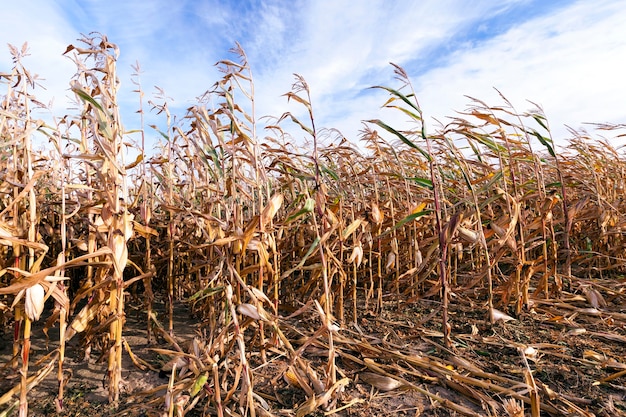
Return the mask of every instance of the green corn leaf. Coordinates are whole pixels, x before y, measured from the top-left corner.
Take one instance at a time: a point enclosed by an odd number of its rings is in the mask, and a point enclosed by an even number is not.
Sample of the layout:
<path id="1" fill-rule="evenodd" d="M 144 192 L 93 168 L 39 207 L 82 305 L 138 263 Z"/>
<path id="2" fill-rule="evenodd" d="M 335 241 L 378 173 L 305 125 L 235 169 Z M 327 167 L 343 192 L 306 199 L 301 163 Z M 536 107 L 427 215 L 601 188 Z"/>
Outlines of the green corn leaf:
<path id="1" fill-rule="evenodd" d="M 321 168 L 322 172 L 326 173 L 327 174 L 333 179 L 336 181 L 339 181 L 339 175 L 335 172 L 329 168 L 325 166 L 322 166 Z"/>
<path id="2" fill-rule="evenodd" d="M 168 137 L 170 136 L 165 133 L 159 130 L 157 126 L 155 125 L 150 125 L 151 129 L 152 128 L 164 138 L 165 140 L 169 142 L 170 138 Z"/>
<path id="3" fill-rule="evenodd" d="M 393 228 L 386 231 L 380 235 L 378 236 L 380 237 L 384 236 L 390 233 L 391 231 L 396 230 L 402 227 L 406 224 L 420 217 L 431 214 L 433 210 L 424 210 L 419 212 L 410 214 L 398 222 Z"/>
<path id="4" fill-rule="evenodd" d="M 536 130 L 532 130 L 532 132 L 531 132 L 541 143 L 543 145 L 547 148 L 551 156 L 556 158 L 556 155 L 552 145 L 552 140 L 542 135 L 538 132 Z"/>
<path id="5" fill-rule="evenodd" d="M 192 387 L 190 391 L 191 398 L 192 397 L 193 397 L 199 393 L 206 383 L 208 379 L 208 373 L 203 373 L 197 378 Z"/>
<path id="6" fill-rule="evenodd" d="M 405 108 L 399 106 L 395 106 L 389 105 L 385 107 L 387 107 L 396 109 L 406 114 L 413 119 L 419 121 L 421 121 L 421 117 L 417 114 Z"/>
<path id="7" fill-rule="evenodd" d="M 473 142 L 474 141 L 467 141 L 467 142 L 471 148 L 474 154 L 477 158 L 479 162 L 483 162 L 482 156 L 481 153 L 478 148 Z"/>
<path id="8" fill-rule="evenodd" d="M 414 143 L 401 133 L 385 123 L 378 119 L 373 119 L 366 122 L 375 124 L 398 137 L 399 139 L 407 145 L 417 150 L 430 162 L 431 158 L 429 154 Z"/>
<path id="9" fill-rule="evenodd" d="M 224 174 L 220 161 L 219 156 L 215 148 L 211 146 L 206 146 L 205 149 L 201 149 L 202 152 L 201 155 L 208 155 L 213 163 L 213 164 L 217 169 L 220 178 L 224 176 Z M 209 166 L 208 161 L 208 160 L 205 162 L 207 166 Z M 203 156 L 203 159 L 207 158 Z"/>
<path id="10" fill-rule="evenodd" d="M 205 298 L 220 292 L 224 290 L 224 286 L 215 286 L 217 287 L 213 287 L 205 288 L 195 293 L 189 297 L 188 301 L 197 301 Z"/>
<path id="11" fill-rule="evenodd" d="M 19 406 L 19 400 L 15 400 L 9 407 L 1 412 L 0 413 L 0 417 L 7 417 L 13 415 L 13 413 Z"/>
<path id="12" fill-rule="evenodd" d="M 87 102 L 91 104 L 102 113 L 105 114 L 105 112 L 101 105 L 92 97 L 79 86 L 77 85 L 76 85 L 72 87 L 72 91 L 79 96 L 82 100 Z"/>
<path id="13" fill-rule="evenodd" d="M 290 113 L 285 113 L 281 118 L 280 120 L 284 119 L 285 117 L 289 116 L 293 122 L 299 126 L 311 136 L 315 136 L 313 130 L 309 127 L 305 125 L 297 118 Z"/>
<path id="14" fill-rule="evenodd" d="M 312 198 L 308 198 L 305 203 L 302 209 L 301 209 L 294 214 L 288 217 L 287 222 L 290 222 L 296 219 L 305 214 L 310 213 L 312 212 L 314 208 L 315 202 Z"/>
<path id="15" fill-rule="evenodd" d="M 295 271 L 301 268 L 305 263 L 311 254 L 313 254 L 315 250 L 318 246 L 321 240 L 319 237 L 316 237 L 305 255 L 295 267 L 289 270 L 288 270 L 281 275 L 281 279 L 283 279 L 289 276 Z"/>
<path id="16" fill-rule="evenodd" d="M 472 138 L 486 146 L 493 151 L 498 153 L 502 153 L 506 151 L 506 148 L 493 140 L 486 135 L 471 134 L 467 134 L 468 137 Z"/>
<path id="17" fill-rule="evenodd" d="M 414 103 L 409 100 L 408 97 L 396 90 L 388 87 L 382 86 L 373 86 L 372 88 L 382 89 L 399 98 L 403 101 L 408 105 L 414 109 L 419 113 L 421 113 L 421 111 L 419 107 Z M 419 121 L 422 118 L 418 118 Z"/>
<path id="18" fill-rule="evenodd" d="M 407 178 L 407 179 L 414 182 L 419 186 L 421 187 L 429 190 L 433 190 L 433 184 L 431 180 L 426 178 L 418 177 L 411 177 Z"/>
<path id="19" fill-rule="evenodd" d="M 547 131 L 549 131 L 548 127 L 547 126 L 544 121 L 545 119 L 546 118 L 541 115 L 535 113 L 531 115 L 535 121 Z"/>
<path id="20" fill-rule="evenodd" d="M 482 193 L 493 189 L 494 185 L 500 181 L 503 175 L 503 171 L 499 169 L 499 171 L 495 173 L 491 179 L 489 181 L 478 193 Z"/>
<path id="21" fill-rule="evenodd" d="M 401 227 L 410 222 L 418 218 L 428 214 L 432 213 L 432 210 L 424 210 L 419 212 L 411 214 L 403 219 L 395 225 L 396 229 Z"/>

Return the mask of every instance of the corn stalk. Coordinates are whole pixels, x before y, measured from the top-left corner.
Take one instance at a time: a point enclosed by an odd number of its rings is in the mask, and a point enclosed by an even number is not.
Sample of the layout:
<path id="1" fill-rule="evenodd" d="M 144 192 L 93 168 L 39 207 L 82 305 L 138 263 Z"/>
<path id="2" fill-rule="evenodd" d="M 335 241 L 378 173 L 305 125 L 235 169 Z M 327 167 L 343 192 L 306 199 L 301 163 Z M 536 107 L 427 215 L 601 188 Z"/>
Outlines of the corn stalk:
<path id="1" fill-rule="evenodd" d="M 430 176 L 430 184 L 432 188 L 436 231 L 438 237 L 439 249 L 438 263 L 442 302 L 442 326 L 444 337 L 444 343 L 446 347 L 451 347 L 451 328 L 448 322 L 449 282 L 449 274 L 447 265 L 448 251 L 448 245 L 453 227 L 444 227 L 442 216 L 442 209 L 441 182 L 439 178 L 439 170 L 434 155 L 434 150 L 431 138 L 427 135 L 422 110 L 416 97 L 409 78 L 405 71 L 393 63 L 395 76 L 410 89 L 410 93 L 406 95 L 397 90 L 381 86 L 372 87 L 385 90 L 392 96 L 384 107 L 395 108 L 408 116 L 419 125 L 417 136 L 426 143 L 426 152 L 404 134 L 379 120 L 370 120 L 369 122 L 377 125 L 399 138 L 402 142 L 420 153 L 428 161 Z M 402 101 L 409 108 L 393 103 L 398 100 Z"/>
<path id="2" fill-rule="evenodd" d="M 78 48 L 71 45 L 65 53 L 75 50 L 78 56 L 85 55 L 96 62 L 99 72 L 83 71 L 83 79 L 75 80 L 71 87 L 76 96 L 87 105 L 87 110 L 82 116 L 89 121 L 88 132 L 93 142 L 94 150 L 93 159 L 97 161 L 98 175 L 102 188 L 101 197 L 104 202 L 99 214 L 108 231 L 106 245 L 112 252 L 113 263 L 107 274 L 109 286 L 108 303 L 112 319 L 109 328 L 109 347 L 107 376 L 109 381 L 109 402 L 118 403 L 122 368 L 122 337 L 124 318 L 124 271 L 128 257 L 127 242 L 133 234 L 132 217 L 126 209 L 127 193 L 125 181 L 126 172 L 121 157 L 123 132 L 116 100 L 118 85 L 116 70 L 116 62 L 119 52 L 116 45 L 109 42 L 104 35 L 93 38 L 83 38 L 82 42 L 87 46 Z"/>

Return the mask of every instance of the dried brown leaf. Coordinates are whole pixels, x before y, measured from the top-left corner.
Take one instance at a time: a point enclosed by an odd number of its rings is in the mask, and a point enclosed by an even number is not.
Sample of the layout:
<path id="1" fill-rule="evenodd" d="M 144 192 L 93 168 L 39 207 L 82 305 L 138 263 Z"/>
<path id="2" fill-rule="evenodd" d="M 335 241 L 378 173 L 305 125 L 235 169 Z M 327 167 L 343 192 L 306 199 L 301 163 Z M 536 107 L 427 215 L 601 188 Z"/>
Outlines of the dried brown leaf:
<path id="1" fill-rule="evenodd" d="M 371 372 L 363 372 L 359 374 L 359 379 L 367 383 L 380 391 L 386 392 L 394 390 L 399 388 L 405 385 L 404 383 L 390 377 L 381 375 Z"/>

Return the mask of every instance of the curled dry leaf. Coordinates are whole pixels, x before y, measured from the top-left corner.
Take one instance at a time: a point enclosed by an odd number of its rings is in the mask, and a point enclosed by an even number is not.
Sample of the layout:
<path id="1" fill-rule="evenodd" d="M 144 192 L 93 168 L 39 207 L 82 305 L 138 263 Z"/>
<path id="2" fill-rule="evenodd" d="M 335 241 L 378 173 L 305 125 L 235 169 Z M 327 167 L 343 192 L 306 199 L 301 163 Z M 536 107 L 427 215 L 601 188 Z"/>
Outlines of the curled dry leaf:
<path id="1" fill-rule="evenodd" d="M 335 382 L 332 387 L 318 395 L 312 396 L 301 406 L 300 406 L 296 412 L 296 417 L 303 417 L 313 413 L 320 407 L 326 407 L 333 396 L 335 396 L 337 392 L 341 393 L 350 380 L 348 378 L 344 378 L 340 380 Z"/>
<path id="2" fill-rule="evenodd" d="M 492 308 L 490 313 L 491 315 L 491 320 L 494 322 L 500 321 L 506 322 L 511 321 L 516 319 L 494 308 Z"/>
<path id="3" fill-rule="evenodd" d="M 417 246 L 416 251 L 416 264 L 418 267 L 422 265 L 423 261 L 423 256 L 419 246 Z"/>
<path id="4" fill-rule="evenodd" d="M 399 388 L 405 385 L 404 383 L 397 380 L 393 378 L 381 375 L 371 372 L 363 372 L 359 374 L 359 378 L 363 381 L 367 383 L 380 391 L 386 392 L 394 390 Z"/>
<path id="5" fill-rule="evenodd" d="M 583 353 L 583 357 L 584 359 L 593 361 L 598 362 L 603 362 L 607 359 L 606 358 L 605 356 L 595 351 L 591 350 L 585 350 Z"/>
<path id="6" fill-rule="evenodd" d="M 184 414 L 184 409 L 190 398 L 190 396 L 188 395 L 178 395 L 175 400 L 174 406 L 176 414 L 177 417 L 182 417 Z"/>
<path id="7" fill-rule="evenodd" d="M 270 220 L 272 220 L 282 205 L 284 199 L 282 194 L 275 194 L 271 199 L 268 204 L 264 209 L 261 216 L 261 222 L 264 228 L 268 224 Z"/>
<path id="8" fill-rule="evenodd" d="M 318 406 L 317 407 L 316 396 L 312 396 L 298 408 L 296 412 L 296 417 L 304 417 L 315 412 Z"/>
<path id="9" fill-rule="evenodd" d="M 12 246 L 12 242 L 3 238 L 13 238 L 17 233 L 11 226 L 4 222 L 0 222 L 0 245 L 7 246 Z"/>
<path id="10" fill-rule="evenodd" d="M 76 246 L 80 251 L 87 252 L 88 250 L 88 246 L 86 241 L 84 240 L 78 240 L 74 242 Z"/>
<path id="11" fill-rule="evenodd" d="M 474 364 L 472 363 L 468 360 L 460 356 L 453 356 L 450 361 L 458 367 L 475 372 L 482 372 L 482 370 Z"/>
<path id="12" fill-rule="evenodd" d="M 419 213 L 422 211 L 423 211 L 427 204 L 426 202 L 419 202 L 421 203 L 417 203 L 411 206 L 409 211 L 409 215 L 411 215 Z"/>
<path id="13" fill-rule="evenodd" d="M 343 239 L 347 239 L 352 233 L 358 229 L 358 228 L 362 223 L 362 219 L 358 218 L 355 220 L 348 226 L 344 230 L 342 234 Z"/>
<path id="14" fill-rule="evenodd" d="M 264 292 L 256 287 L 250 286 L 249 288 L 256 298 L 270 305 L 273 303 L 271 301 Z"/>
<path id="15" fill-rule="evenodd" d="M 459 243 L 454 243 L 450 245 L 451 250 L 455 251 L 457 256 L 457 261 L 460 262 L 463 260 L 463 243 L 461 242 L 457 242 Z"/>
<path id="16" fill-rule="evenodd" d="M 268 321 L 263 312 L 258 311 L 260 310 L 255 306 L 250 304 L 245 303 L 241 304 L 237 307 L 237 311 L 241 314 L 251 318 L 255 320 Z"/>
<path id="17" fill-rule="evenodd" d="M 393 252 L 389 252 L 389 253 L 387 257 L 387 261 L 385 266 L 385 270 L 388 272 L 393 268 L 396 262 L 396 254 Z"/>
<path id="18" fill-rule="evenodd" d="M 580 335 L 586 333 L 586 329 L 584 328 L 575 328 L 570 330 L 565 334 L 569 336 L 576 335 Z"/>
<path id="19" fill-rule="evenodd" d="M 589 286 L 583 286 L 583 292 L 588 302 L 596 309 L 605 308 L 607 305 L 605 300 L 599 291 Z"/>

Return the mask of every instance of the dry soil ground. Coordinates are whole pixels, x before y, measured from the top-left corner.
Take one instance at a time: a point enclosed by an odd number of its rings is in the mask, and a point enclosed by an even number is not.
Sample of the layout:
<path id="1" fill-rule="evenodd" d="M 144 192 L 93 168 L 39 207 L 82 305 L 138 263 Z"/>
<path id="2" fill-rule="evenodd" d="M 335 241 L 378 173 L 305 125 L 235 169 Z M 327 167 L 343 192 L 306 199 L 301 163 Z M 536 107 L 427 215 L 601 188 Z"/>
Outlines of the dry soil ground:
<path id="1" fill-rule="evenodd" d="M 530 311 L 522 313 L 516 320 L 492 324 L 486 319 L 484 309 L 466 300 L 457 299 L 450 307 L 454 346 L 448 351 L 442 345 L 438 304 L 425 300 L 399 305 L 391 300 L 384 312 L 379 314 L 363 309 L 358 325 L 346 324 L 335 340 L 338 373 L 351 379 L 335 406 L 351 405 L 333 415 L 350 417 L 383 416 L 447 416 L 460 414 L 407 385 L 386 392 L 376 389 L 366 381 L 372 362 L 400 380 L 464 407 L 477 415 L 507 415 L 502 406 L 512 390 L 522 396 L 529 396 L 523 384 L 525 369 L 531 369 L 543 404 L 541 416 L 572 415 L 612 417 L 626 414 L 626 305 L 622 287 L 607 299 L 607 306 L 599 310 L 590 307 L 583 296 L 566 293 L 561 301 L 537 302 Z M 158 372 L 138 370 L 131 362 L 126 351 L 122 401 L 116 411 L 108 405 L 104 378 L 107 360 L 98 361 L 97 351 L 87 361 L 76 337 L 68 348 L 66 366 L 72 373 L 66 389 L 64 416 L 151 415 L 136 402 L 142 400 L 134 394 L 168 383 Z M 255 391 L 268 401 L 271 413 L 276 416 L 295 415 L 295 410 L 306 401 L 305 393 L 276 376 L 285 368 L 285 358 L 270 355 L 270 363 L 262 367 L 256 355 L 250 361 L 255 368 Z M 145 315 L 129 310 L 124 334 L 135 355 L 156 366 L 164 361 L 147 345 Z M 56 371 L 30 393 L 30 416 L 42 416 L 55 414 L 54 398 L 57 392 Z M 191 316 L 184 305 L 177 305 L 175 320 L 175 336 L 182 341 L 191 339 L 200 326 Z M 47 346 L 40 324 L 34 328 L 32 358 L 40 358 L 56 347 L 53 336 Z M 297 343 L 298 335 L 315 330 L 313 322 L 284 320 L 287 334 Z M 324 367 L 324 340 L 320 339 L 303 353 L 311 363 L 320 369 Z M 5 366 L 1 371 L 0 392 L 4 393 L 19 382 L 17 371 Z M 12 334 L 8 326 L 2 336 L 1 363 L 8 363 L 12 349 Z M 198 405 L 189 415 L 202 415 L 203 406 Z M 530 348 L 526 353 L 528 368 L 524 365 L 520 351 Z M 530 415 L 530 404 L 525 404 L 525 415 Z M 321 409 L 313 415 L 325 415 Z M 520 381 L 517 387 L 511 381 Z"/>

